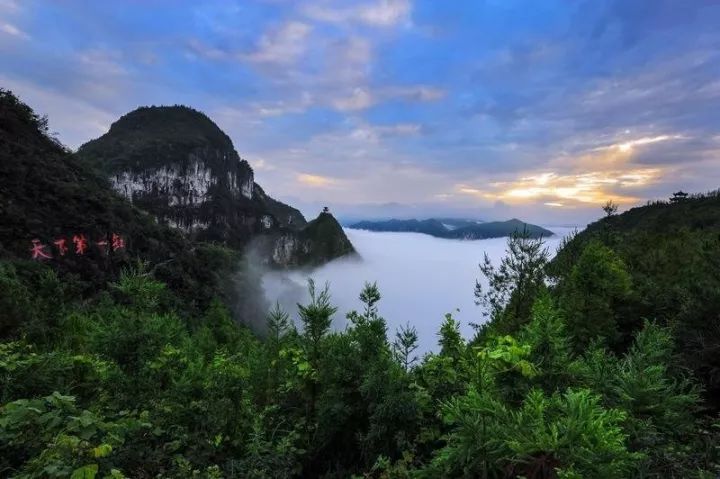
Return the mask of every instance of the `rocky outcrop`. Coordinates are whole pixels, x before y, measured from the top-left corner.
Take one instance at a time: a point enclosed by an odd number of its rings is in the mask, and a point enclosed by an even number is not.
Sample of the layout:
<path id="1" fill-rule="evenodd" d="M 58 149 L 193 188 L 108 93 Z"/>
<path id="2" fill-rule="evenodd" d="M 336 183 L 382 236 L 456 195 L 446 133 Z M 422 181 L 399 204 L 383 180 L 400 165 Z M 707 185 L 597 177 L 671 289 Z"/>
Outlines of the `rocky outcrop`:
<path id="1" fill-rule="evenodd" d="M 189 107 L 142 107 L 120 118 L 105 135 L 82 146 L 76 154 L 80 159 L 91 163 L 105 173 L 114 189 L 140 208 L 152 214 L 159 222 L 179 229 L 197 239 L 219 241 L 234 246 L 242 246 L 255 234 L 275 228 L 280 222 L 259 202 L 254 200 L 254 173 L 249 164 L 240 158 L 231 141 L 207 116 Z"/>
<path id="2" fill-rule="evenodd" d="M 306 227 L 299 230 L 287 230 L 265 236 L 258 241 L 259 249 L 267 264 L 274 267 L 287 268 L 301 266 L 316 266 L 342 256 L 356 255 L 355 249 L 345 234 L 342 228 L 335 218 L 329 213 L 323 212 L 314 220 L 308 223 Z"/>
<path id="3" fill-rule="evenodd" d="M 304 217 L 300 211 L 286 204 L 276 200 L 267 195 L 259 185 L 255 182 L 253 190 L 253 200 L 263 205 L 264 209 L 271 213 L 280 226 L 295 230 L 305 227 L 307 223 Z"/>

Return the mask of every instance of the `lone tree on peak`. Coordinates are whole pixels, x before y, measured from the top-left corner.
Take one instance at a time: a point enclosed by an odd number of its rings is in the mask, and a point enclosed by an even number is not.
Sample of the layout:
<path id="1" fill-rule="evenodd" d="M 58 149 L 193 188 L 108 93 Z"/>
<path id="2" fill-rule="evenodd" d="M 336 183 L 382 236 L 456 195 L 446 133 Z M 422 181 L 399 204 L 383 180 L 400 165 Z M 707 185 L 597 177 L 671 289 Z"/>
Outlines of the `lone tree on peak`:
<path id="1" fill-rule="evenodd" d="M 684 192 L 681 189 L 680 191 L 673 193 L 672 197 L 670 198 L 670 202 L 673 203 L 678 203 L 688 198 L 688 193 Z"/>
<path id="2" fill-rule="evenodd" d="M 618 205 L 611 200 L 608 200 L 604 206 L 603 205 L 602 210 L 607 214 L 605 215 L 609 217 L 617 214 L 618 209 Z"/>

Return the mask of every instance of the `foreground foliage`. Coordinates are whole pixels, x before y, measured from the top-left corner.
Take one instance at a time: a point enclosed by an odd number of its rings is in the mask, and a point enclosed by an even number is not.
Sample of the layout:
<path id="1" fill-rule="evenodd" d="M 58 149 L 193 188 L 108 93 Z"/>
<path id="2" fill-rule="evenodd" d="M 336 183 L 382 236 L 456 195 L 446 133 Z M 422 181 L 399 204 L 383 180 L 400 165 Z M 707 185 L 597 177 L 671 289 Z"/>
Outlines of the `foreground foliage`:
<path id="1" fill-rule="evenodd" d="M 268 316 L 267 335 L 261 339 L 233 321 L 225 307 L 216 301 L 197 318 L 176 314 L 166 286 L 152 277 L 142 265 L 125 270 L 118 281 L 89 301 L 58 293 L 59 281 L 49 269 L 38 275 L 20 275 L 16 264 L 4 261 L 0 270 L 0 291 L 15 332 L 0 344 L 0 474 L 4 477 L 140 478 L 231 477 L 263 478 L 318 477 L 524 477 L 529 478 L 710 477 L 718 472 L 717 428 L 710 415 L 703 415 L 699 385 L 676 359 L 672 329 L 646 320 L 625 352 L 614 349 L 621 321 L 613 314 L 593 326 L 583 325 L 580 316 L 612 312 L 629 288 L 623 265 L 608 248 L 589 244 L 557 293 L 536 285 L 533 304 L 509 334 L 495 333 L 492 325 L 471 343 L 460 336 L 458 324 L 449 314 L 439 329 L 439 352 L 416 359 L 417 334 L 409 324 L 389 342 L 385 320 L 378 314 L 381 295 L 376 285 L 368 284 L 359 296 L 364 308 L 350 314 L 344 331 L 330 329 L 335 309 L 328 290 L 310 284 L 310 303 L 299 306 L 300 331 L 277 306 Z M 598 297 L 587 297 L 589 283 Z M 586 298 L 578 304 L 572 295 Z"/>

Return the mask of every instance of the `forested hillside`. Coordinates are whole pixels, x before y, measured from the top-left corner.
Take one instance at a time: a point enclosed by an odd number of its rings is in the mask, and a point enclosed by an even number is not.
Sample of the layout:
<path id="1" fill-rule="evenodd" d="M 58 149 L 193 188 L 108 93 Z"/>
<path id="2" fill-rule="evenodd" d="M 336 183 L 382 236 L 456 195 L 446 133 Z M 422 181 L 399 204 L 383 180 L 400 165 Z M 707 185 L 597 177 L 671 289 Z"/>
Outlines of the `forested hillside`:
<path id="1" fill-rule="evenodd" d="M 517 219 L 503 221 L 481 222 L 469 220 L 446 219 L 408 220 L 401 220 L 393 219 L 385 221 L 362 221 L 349 225 L 350 228 L 387 232 L 413 232 L 422 233 L 441 238 L 460 239 L 469 240 L 506 237 L 518 232 L 524 232 L 530 237 L 535 238 L 552 236 L 553 232 L 539 226 L 526 223 Z"/>
<path id="2" fill-rule="evenodd" d="M 566 320 L 581 323 L 595 323 L 595 331 L 589 330 L 585 333 L 601 333 L 616 350 L 629 344 L 631 334 L 639 329 L 645 320 L 652 320 L 671 328 L 677 340 L 677 351 L 682 365 L 693 370 L 705 389 L 704 395 L 716 411 L 720 406 L 720 193 L 712 192 L 634 208 L 618 216 L 611 209 L 606 217 L 591 225 L 562 248 L 548 270 L 558 281 L 557 292 L 560 299 L 583 294 L 583 299 L 576 298 L 582 305 L 583 314 L 571 313 Z M 624 278 L 622 282 L 615 276 L 601 277 L 602 270 L 589 270 L 583 277 L 581 286 L 578 268 L 596 261 L 594 268 L 599 268 L 603 256 L 615 263 Z M 616 288 L 613 299 L 598 297 L 598 291 L 609 292 L 608 287 Z M 617 289 L 619 283 L 626 283 L 625 287 Z"/>
<path id="3" fill-rule="evenodd" d="M 359 292 L 360 310 L 350 314 L 344 331 L 330 327 L 336 315 L 330 291 L 309 284 L 311 301 L 298 306 L 301 322 L 296 326 L 277 308 L 268 315 L 266 333 L 261 338 L 231 319 L 226 299 L 213 288 L 214 274 L 231 260 L 222 261 L 223 248 L 204 258 L 198 246 L 147 219 L 118 196 L 102 192 L 95 178 L 77 175 L 38 190 L 44 168 L 76 164 L 44 131 L 42 121 L 29 111 L 17 118 L 0 117 L 6 138 L 32 137 L 37 146 L 3 143 L 2 197 L 3 229 L 0 274 L 0 477 L 16 478 L 349 478 L 714 478 L 720 473 L 720 424 L 718 418 L 720 279 L 720 235 L 716 219 L 720 198 L 712 195 L 634 209 L 618 216 L 608 207 L 609 216 L 567 242 L 551 263 L 541 239 L 516 234 L 508 240 L 507 256 L 499 266 L 485 259 L 477 273 L 488 276 L 490 288 L 476 287 L 477 301 L 488 316 L 473 339 L 462 338 L 457 323 L 449 313 L 439 327 L 437 352 L 418 358 L 413 316 L 400 331 L 388 331 L 382 312 L 381 290 L 369 283 Z M 142 232 L 143 242 L 128 244 L 110 270 L 89 282 L 83 272 L 95 257 L 81 258 L 87 266 L 21 259 L 29 244 L 6 242 L 18 235 L 40 235 L 42 222 L 61 231 L 95 223 L 86 218 L 97 213 L 98 225 Z M 93 209 L 81 211 L 81 203 L 48 201 L 56 191 L 73 196 L 98 195 Z M 169 241 L 175 258 L 171 275 L 155 257 L 153 248 Z M 42 172 L 19 170 L 12 158 L 30 154 Z M 321 217 L 313 229 L 328 228 L 330 218 Z M 195 288 L 208 299 L 194 302 Z M 29 186 L 7 190 L 13 181 Z"/>

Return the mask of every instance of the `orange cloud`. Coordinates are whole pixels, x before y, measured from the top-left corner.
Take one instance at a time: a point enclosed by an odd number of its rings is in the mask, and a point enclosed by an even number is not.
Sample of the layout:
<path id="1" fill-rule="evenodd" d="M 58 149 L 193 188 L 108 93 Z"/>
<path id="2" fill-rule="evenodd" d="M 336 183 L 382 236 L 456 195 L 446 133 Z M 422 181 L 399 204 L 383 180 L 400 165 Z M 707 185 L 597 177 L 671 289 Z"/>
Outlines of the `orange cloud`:
<path id="1" fill-rule="evenodd" d="M 625 152 L 630 151 L 635 147 L 664 141 L 678 139 L 682 139 L 683 137 L 679 135 L 660 135 L 653 137 L 645 137 L 621 143 L 615 144 L 604 148 L 616 148 L 621 151 Z"/>
<path id="2" fill-rule="evenodd" d="M 494 182 L 482 187 L 464 184 L 457 185 L 456 190 L 460 193 L 492 201 L 502 200 L 508 203 L 541 203 L 550 207 L 570 207 L 583 204 L 598 204 L 610 199 L 627 204 L 637 203 L 641 199 L 633 194 L 634 190 L 656 183 L 667 171 L 667 167 L 649 167 L 633 164 L 633 159 L 638 150 L 662 142 L 683 139 L 681 135 L 666 135 L 642 137 L 593 149 L 576 156 L 563 156 L 548 165 L 548 171 L 523 176 L 515 180 Z"/>
<path id="3" fill-rule="evenodd" d="M 297 181 L 305 185 L 316 187 L 326 187 L 331 186 L 337 183 L 336 179 L 319 175 L 307 174 L 303 173 L 297 175 Z"/>
<path id="4" fill-rule="evenodd" d="M 492 183 L 484 189 L 462 184 L 456 188 L 459 193 L 470 195 L 489 200 L 501 200 L 510 203 L 522 203 L 542 201 L 548 206 L 558 207 L 565 206 L 567 202 L 576 203 L 597 204 L 611 198 L 624 203 L 634 203 L 640 200 L 622 189 L 646 186 L 656 181 L 661 175 L 661 170 L 657 168 L 638 168 L 634 169 L 560 175 L 553 172 L 547 172 L 531 176 L 526 176 L 514 181 Z"/>

